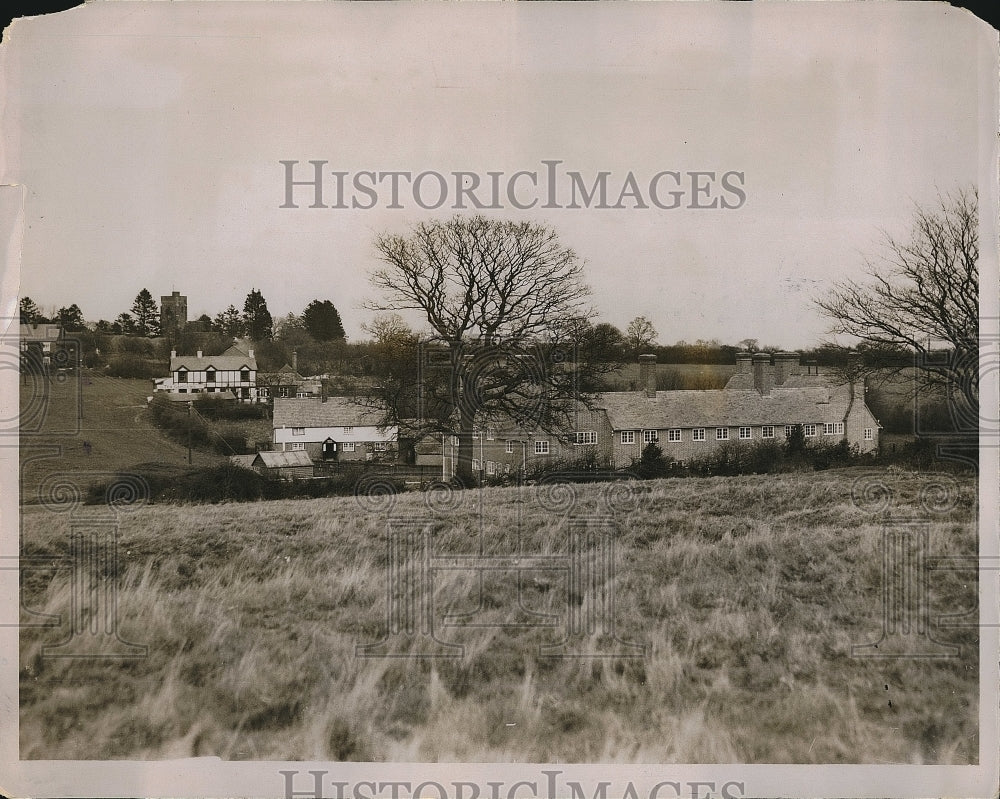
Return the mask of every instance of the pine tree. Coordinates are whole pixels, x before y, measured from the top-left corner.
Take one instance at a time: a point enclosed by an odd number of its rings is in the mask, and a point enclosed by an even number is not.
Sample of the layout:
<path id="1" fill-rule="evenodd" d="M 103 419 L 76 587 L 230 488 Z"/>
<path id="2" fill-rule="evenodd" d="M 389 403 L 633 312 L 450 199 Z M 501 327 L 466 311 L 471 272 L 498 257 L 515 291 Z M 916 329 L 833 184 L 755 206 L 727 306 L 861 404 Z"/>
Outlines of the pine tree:
<path id="1" fill-rule="evenodd" d="M 331 341 L 337 339 L 344 340 L 346 336 L 339 313 L 330 300 L 313 300 L 306 307 L 302 315 L 303 322 L 310 335 L 318 341 Z"/>
<path id="2" fill-rule="evenodd" d="M 246 334 L 255 341 L 267 340 L 273 338 L 273 319 L 267 307 L 266 301 L 259 290 L 253 288 L 247 296 L 244 306 L 243 321 Z"/>
<path id="3" fill-rule="evenodd" d="M 155 335 L 159 332 L 158 313 L 157 304 L 148 290 L 144 287 L 136 297 L 130 310 L 134 321 L 135 334 L 142 336 L 150 336 Z"/>

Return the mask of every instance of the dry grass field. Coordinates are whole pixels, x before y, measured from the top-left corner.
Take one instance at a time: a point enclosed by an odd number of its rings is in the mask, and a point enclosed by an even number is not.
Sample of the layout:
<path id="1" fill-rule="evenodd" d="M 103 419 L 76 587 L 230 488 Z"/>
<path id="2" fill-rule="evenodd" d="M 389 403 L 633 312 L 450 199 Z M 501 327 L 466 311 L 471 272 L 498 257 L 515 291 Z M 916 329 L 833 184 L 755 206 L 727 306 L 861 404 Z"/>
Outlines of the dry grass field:
<path id="1" fill-rule="evenodd" d="M 852 657 L 852 646 L 879 641 L 882 624 L 882 540 L 885 510 L 874 487 L 878 481 L 892 492 L 891 514 L 927 520 L 927 556 L 952 557 L 976 554 L 976 488 L 973 477 L 852 470 L 773 476 L 649 481 L 623 497 L 617 516 L 615 569 L 611 581 L 568 584 L 565 570 L 480 572 L 468 567 L 435 570 L 432 617 L 440 640 L 464 646 L 462 657 L 426 658 L 431 641 L 418 633 L 395 658 L 357 657 L 356 648 L 385 636 L 389 565 L 405 578 L 414 557 L 385 545 L 389 509 L 363 506 L 354 497 L 203 506 L 154 506 L 118 513 L 119 565 L 107 577 L 116 586 L 119 636 L 148 648 L 145 658 L 57 658 L 42 650 L 67 638 L 73 590 L 70 569 L 32 569 L 23 575 L 23 607 L 63 618 L 62 627 L 24 627 L 20 651 L 20 749 L 22 758 L 159 758 L 215 755 L 225 759 L 573 762 L 969 763 L 979 756 L 976 628 L 930 626 L 936 640 L 959 646 L 956 658 L 877 658 Z M 430 504 L 418 492 L 397 497 L 391 515 L 411 520 L 431 538 L 435 556 L 521 553 L 559 556 L 567 551 L 568 520 L 601 515 L 608 485 L 565 488 L 489 489 Z M 617 636 L 645 646 L 645 657 L 591 657 L 604 644 L 599 629 L 571 639 L 570 657 L 540 657 L 539 646 L 559 641 L 559 628 L 532 626 L 543 612 L 562 624 L 569 608 L 587 607 L 602 586 L 614 594 Z M 23 557 L 66 557 L 72 525 L 106 509 L 80 506 L 72 515 L 36 506 L 22 508 Z M 933 571 L 927 584 L 931 619 L 976 608 L 975 572 Z M 77 653 L 104 654 L 107 640 L 87 632 L 73 640 Z M 444 614 L 461 612 L 474 624 L 444 627 Z M 571 489 L 577 497 L 557 512 L 544 509 Z"/>

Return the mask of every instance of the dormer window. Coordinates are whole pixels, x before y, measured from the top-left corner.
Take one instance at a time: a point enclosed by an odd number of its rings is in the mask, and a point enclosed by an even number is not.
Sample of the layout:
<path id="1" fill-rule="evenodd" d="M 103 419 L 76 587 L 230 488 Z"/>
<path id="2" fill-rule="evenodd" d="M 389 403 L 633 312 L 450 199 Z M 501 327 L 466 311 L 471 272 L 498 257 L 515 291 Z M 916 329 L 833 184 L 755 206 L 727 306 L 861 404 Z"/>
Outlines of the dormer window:
<path id="1" fill-rule="evenodd" d="M 182 368 L 177 371 L 177 383 L 187 383 L 188 373 L 185 369 Z"/>
<path id="2" fill-rule="evenodd" d="M 209 367 L 206 371 L 206 383 L 216 383 L 216 372 L 213 368 Z"/>
<path id="3" fill-rule="evenodd" d="M 248 382 L 250 379 L 250 371 L 247 367 L 240 370 L 240 380 L 243 382 Z"/>

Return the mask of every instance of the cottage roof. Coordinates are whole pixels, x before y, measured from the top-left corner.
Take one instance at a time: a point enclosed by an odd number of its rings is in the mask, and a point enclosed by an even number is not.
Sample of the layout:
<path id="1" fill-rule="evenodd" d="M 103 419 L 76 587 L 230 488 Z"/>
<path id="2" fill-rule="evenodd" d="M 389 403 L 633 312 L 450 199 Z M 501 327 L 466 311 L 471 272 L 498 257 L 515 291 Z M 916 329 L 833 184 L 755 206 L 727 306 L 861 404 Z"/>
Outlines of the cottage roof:
<path id="1" fill-rule="evenodd" d="M 231 464 L 248 469 L 252 467 L 253 462 L 256 458 L 256 454 L 242 454 L 238 455 L 232 455 L 228 457 Z"/>
<path id="2" fill-rule="evenodd" d="M 616 430 L 769 425 L 834 422 L 845 421 L 850 402 L 850 393 L 847 386 L 838 387 L 820 386 L 789 388 L 782 386 L 771 390 L 768 396 L 751 389 L 657 391 L 655 397 L 647 397 L 643 392 L 611 392 L 600 395 L 597 404 L 606 409 L 612 428 Z"/>
<path id="3" fill-rule="evenodd" d="M 60 339 L 63 331 L 59 324 L 51 323 L 40 323 L 33 325 L 20 324 L 19 334 L 21 339 L 30 342 L 37 342 L 56 341 Z"/>
<path id="4" fill-rule="evenodd" d="M 383 425 L 383 415 L 376 409 L 359 403 L 354 397 L 328 397 L 325 402 L 320 398 L 275 398 L 273 410 L 273 427 L 334 427 L 357 426 L 379 427 Z"/>
<path id="5" fill-rule="evenodd" d="M 295 451 L 266 451 L 257 453 L 253 461 L 255 465 L 259 462 L 263 466 L 269 468 L 312 466 L 312 461 L 307 452 L 300 450 Z"/>
<path id="6" fill-rule="evenodd" d="M 191 371 L 204 371 L 210 367 L 218 371 L 236 371 L 246 368 L 256 371 L 257 367 L 256 359 L 234 346 L 226 350 L 223 354 L 198 357 L 197 355 L 182 355 L 170 357 L 170 371 L 174 372 L 181 368 Z"/>

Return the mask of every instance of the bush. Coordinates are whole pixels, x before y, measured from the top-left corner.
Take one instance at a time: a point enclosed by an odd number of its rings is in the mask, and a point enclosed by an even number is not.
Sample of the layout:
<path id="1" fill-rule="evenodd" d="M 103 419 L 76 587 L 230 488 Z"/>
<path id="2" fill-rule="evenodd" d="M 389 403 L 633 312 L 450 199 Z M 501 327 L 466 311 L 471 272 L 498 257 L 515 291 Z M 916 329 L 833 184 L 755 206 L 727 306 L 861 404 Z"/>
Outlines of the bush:
<path id="1" fill-rule="evenodd" d="M 113 377 L 136 379 L 150 379 L 162 375 L 165 370 L 161 363 L 136 354 L 127 353 L 113 355 L 108 359 L 107 374 Z"/>
<path id="2" fill-rule="evenodd" d="M 263 404 L 242 403 L 224 399 L 214 394 L 200 393 L 194 400 L 194 408 L 198 414 L 205 418 L 213 421 L 222 420 L 240 420 L 268 418 L 268 407 Z"/>
<path id="3" fill-rule="evenodd" d="M 639 463 L 634 466 L 634 470 L 638 475 L 644 479 L 652 479 L 664 476 L 669 470 L 670 466 L 670 462 L 665 458 L 661 448 L 655 443 L 651 442 L 644 447 L 642 451 Z"/>

